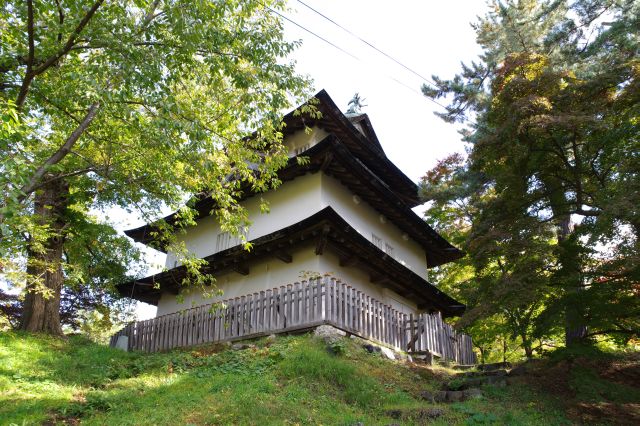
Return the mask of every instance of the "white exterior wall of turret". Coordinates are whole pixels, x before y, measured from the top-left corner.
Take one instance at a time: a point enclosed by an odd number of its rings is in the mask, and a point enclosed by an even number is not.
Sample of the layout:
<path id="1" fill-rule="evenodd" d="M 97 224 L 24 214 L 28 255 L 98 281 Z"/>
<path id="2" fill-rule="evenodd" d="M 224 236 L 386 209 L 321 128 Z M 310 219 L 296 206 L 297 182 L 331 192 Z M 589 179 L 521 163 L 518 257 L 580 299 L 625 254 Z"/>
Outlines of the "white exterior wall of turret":
<path id="1" fill-rule="evenodd" d="M 419 244 L 413 240 L 372 207 L 358 197 L 336 179 L 320 172 L 305 175 L 283 183 L 277 190 L 251 197 L 242 203 L 247 210 L 252 223 L 247 233 L 247 241 L 253 240 L 299 222 L 327 207 L 332 207 L 340 216 L 363 236 L 415 273 L 426 279 L 427 269 L 425 252 Z M 274 258 L 253 262 L 249 266 L 250 272 L 246 277 L 233 271 L 217 277 L 217 287 L 224 291 L 224 295 L 214 299 L 203 299 L 201 291 L 195 290 L 186 296 L 183 303 L 178 303 L 175 296 L 165 293 L 160 299 L 157 315 L 162 315 L 191 307 L 261 291 L 299 281 L 305 270 L 322 274 L 329 273 L 384 303 L 390 304 L 402 312 L 415 311 L 415 304 L 384 288 L 370 283 L 369 276 L 356 267 L 340 267 L 338 259 L 327 249 L 323 255 L 316 256 L 311 246 L 293 249 L 293 263 L 286 263 Z M 237 244 L 237 240 L 227 238 L 228 234 L 222 233 L 214 217 L 207 217 L 198 221 L 198 225 L 190 228 L 178 238 L 185 242 L 187 248 L 198 257 L 208 256 Z M 301 131 L 287 138 L 285 142 L 293 156 L 297 149 L 307 149 L 328 136 L 323 129 L 314 128 L 308 133 Z M 168 253 L 165 266 L 170 269 L 178 265 L 175 255 Z M 269 203 L 270 213 L 260 213 L 261 198 Z"/>
<path id="2" fill-rule="evenodd" d="M 164 292 L 157 306 L 157 316 L 164 315 L 198 306 L 278 288 L 301 281 L 315 275 L 328 276 L 337 279 L 379 301 L 386 304 L 403 313 L 417 313 L 417 308 L 415 303 L 404 298 L 389 289 L 370 283 L 370 277 L 355 265 L 348 267 L 340 266 L 338 257 L 326 249 L 322 255 L 316 255 L 314 243 L 296 248 L 290 253 L 293 259 L 292 263 L 285 263 L 275 258 L 262 259 L 248 264 L 249 275 L 242 275 L 236 272 L 228 272 L 217 277 L 216 288 L 222 291 L 223 295 L 211 297 L 204 297 L 205 292 L 198 288 L 183 293 L 181 302 L 175 295 Z M 212 288 L 207 288 L 208 293 L 213 293 Z"/>

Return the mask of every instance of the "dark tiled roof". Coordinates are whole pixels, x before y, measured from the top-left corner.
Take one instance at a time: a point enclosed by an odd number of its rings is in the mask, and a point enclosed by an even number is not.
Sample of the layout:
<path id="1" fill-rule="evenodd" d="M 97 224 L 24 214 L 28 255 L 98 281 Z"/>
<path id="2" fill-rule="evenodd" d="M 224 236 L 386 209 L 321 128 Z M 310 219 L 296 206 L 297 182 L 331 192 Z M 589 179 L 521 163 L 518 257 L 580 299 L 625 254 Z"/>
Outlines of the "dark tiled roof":
<path id="1" fill-rule="evenodd" d="M 453 299 L 385 253 L 358 232 L 330 207 L 326 208 L 299 222 L 254 240 L 252 250 L 247 252 L 240 245 L 203 258 L 209 263 L 206 272 L 216 275 L 234 270 L 244 274 L 250 273 L 251 262 L 263 258 L 279 258 L 286 262 L 292 262 L 290 251 L 295 246 L 314 244 L 316 248 L 316 253 L 321 254 L 325 250 L 334 252 L 339 258 L 342 265 L 354 265 L 370 274 L 371 281 L 390 288 L 402 296 L 417 303 L 420 309 L 441 311 L 445 316 L 461 315 L 466 307 Z M 157 305 L 162 292 L 178 294 L 181 288 L 181 283 L 187 274 L 186 269 L 181 266 L 138 280 L 122 284 L 117 287 L 121 295 Z"/>

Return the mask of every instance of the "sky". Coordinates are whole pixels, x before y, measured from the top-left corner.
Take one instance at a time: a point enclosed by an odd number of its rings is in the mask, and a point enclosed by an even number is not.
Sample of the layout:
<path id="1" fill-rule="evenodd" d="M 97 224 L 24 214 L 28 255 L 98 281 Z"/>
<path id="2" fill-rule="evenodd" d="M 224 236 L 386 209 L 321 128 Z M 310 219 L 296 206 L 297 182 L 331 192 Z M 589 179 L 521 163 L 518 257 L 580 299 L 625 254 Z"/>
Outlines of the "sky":
<path id="1" fill-rule="evenodd" d="M 365 99 L 363 112 L 367 113 L 387 156 L 414 181 L 418 181 L 437 161 L 451 153 L 464 150 L 457 127 L 443 121 L 432 112 L 444 110 L 420 94 L 420 88 L 425 81 L 415 74 L 428 78 L 434 75 L 449 78 L 459 71 L 461 61 L 469 62 L 477 57 L 480 51 L 475 42 L 475 34 L 469 23 L 476 21 L 478 15 L 484 15 L 487 7 L 484 0 L 407 1 L 399 0 L 392 3 L 387 1 L 333 0 L 302 0 L 308 5 L 417 73 L 410 72 L 306 7 L 298 0 L 289 0 L 289 5 L 293 10 L 285 16 L 343 49 L 351 55 L 341 51 L 289 22 L 285 22 L 285 34 L 288 40 L 302 39 L 303 44 L 291 57 L 297 61 L 297 70 L 312 77 L 316 90 L 325 89 L 340 108 L 345 112 L 348 102 L 357 91 Z"/>
<path id="2" fill-rule="evenodd" d="M 314 91 L 325 89 L 342 111 L 346 111 L 348 103 L 356 92 L 365 99 L 363 112 L 367 113 L 386 154 L 404 173 L 416 182 L 440 159 L 454 152 L 464 152 L 458 131 L 460 127 L 445 122 L 433 114 L 444 109 L 422 96 L 420 89 L 425 80 L 433 75 L 449 78 L 460 71 L 460 61 L 471 62 L 481 52 L 475 41 L 475 34 L 470 24 L 486 13 L 487 7 L 484 0 L 397 0 L 393 2 L 374 0 L 303 0 L 304 4 L 296 0 L 289 0 L 290 11 L 282 14 L 291 21 L 285 20 L 285 38 L 289 41 L 299 40 L 303 43 L 289 58 L 296 61 L 298 73 L 309 75 L 314 81 Z M 140 304 L 137 310 L 139 320 L 155 317 L 155 306 Z M 164 263 L 163 255 L 149 251 L 149 263 Z M 413 71 L 408 70 L 358 39 L 364 40 Z M 303 5 L 309 6 L 349 31 L 347 32 Z M 312 35 L 300 26 L 316 34 Z"/>

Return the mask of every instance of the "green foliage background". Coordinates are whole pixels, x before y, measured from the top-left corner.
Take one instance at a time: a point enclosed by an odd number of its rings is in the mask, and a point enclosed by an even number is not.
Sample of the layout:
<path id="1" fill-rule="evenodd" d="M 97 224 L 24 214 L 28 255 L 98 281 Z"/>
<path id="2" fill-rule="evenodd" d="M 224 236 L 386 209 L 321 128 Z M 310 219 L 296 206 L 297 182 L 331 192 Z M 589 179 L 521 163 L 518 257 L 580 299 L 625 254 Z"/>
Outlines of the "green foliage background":
<path id="1" fill-rule="evenodd" d="M 248 224 L 247 213 L 236 201 L 243 190 L 262 192 L 278 185 L 276 171 L 288 161 L 281 141 L 281 112 L 307 98 L 308 79 L 297 75 L 285 58 L 297 44 L 284 41 L 281 19 L 270 10 L 284 8 L 283 1 L 201 1 L 173 0 L 28 2 L 6 1 L 0 7 L 0 207 L 0 265 L 5 281 L 48 297 L 55 293 L 45 273 L 63 269 L 65 286 L 92 286 L 105 288 L 143 272 L 139 252 L 126 238 L 116 233 L 106 213 L 116 206 L 151 223 L 169 209 L 181 209 L 177 230 L 194 224 L 192 209 L 184 204 L 190 196 L 212 197 L 215 207 L 212 213 L 220 219 L 224 228 L 239 236 Z M 159 224 L 159 235 L 191 270 L 190 284 L 207 284 L 212 279 L 200 273 L 201 262 L 176 240 L 166 225 Z M 49 210 L 52 216 L 35 214 L 33 201 L 56 185 L 66 194 L 55 193 L 63 207 Z M 64 242 L 62 259 L 43 259 L 58 240 Z"/>
<path id="2" fill-rule="evenodd" d="M 468 257 L 457 264 L 444 266 L 438 273 L 443 286 L 470 306 L 458 324 L 471 332 L 481 351 L 505 355 L 515 343 L 529 356 L 567 342 L 607 340 L 623 345 L 637 341 L 640 330 L 640 216 L 638 200 L 640 185 L 640 39 L 637 29 L 640 24 L 640 6 L 634 1 L 522 1 L 489 2 L 490 12 L 476 23 L 477 40 L 484 50 L 479 61 L 463 66 L 461 73 L 450 80 L 435 78 L 437 88 L 423 87 L 424 94 L 436 98 L 447 95 L 451 102 L 443 119 L 468 123 L 463 135 L 468 145 L 467 156 L 455 154 L 443 160 L 422 179 L 423 197 L 432 202 L 425 215 L 428 221 L 467 251 Z M 492 341 L 503 343 L 498 348 Z"/>

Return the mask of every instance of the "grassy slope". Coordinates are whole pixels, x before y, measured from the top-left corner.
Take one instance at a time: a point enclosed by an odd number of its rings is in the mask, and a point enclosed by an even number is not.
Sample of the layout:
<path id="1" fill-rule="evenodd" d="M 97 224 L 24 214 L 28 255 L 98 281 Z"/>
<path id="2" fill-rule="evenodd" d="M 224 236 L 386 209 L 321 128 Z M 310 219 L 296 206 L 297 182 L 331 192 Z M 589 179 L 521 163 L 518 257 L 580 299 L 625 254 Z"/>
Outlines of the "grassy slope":
<path id="1" fill-rule="evenodd" d="M 419 399 L 419 391 L 439 389 L 443 380 L 450 378 L 447 369 L 433 369 L 389 362 L 376 354 L 368 354 L 348 339 L 338 346 L 345 352 L 340 356 L 329 355 L 323 343 L 308 336 L 282 337 L 269 347 L 259 340 L 256 348 L 239 351 L 225 350 L 222 346 L 159 354 L 126 353 L 97 345 L 79 337 L 71 337 L 68 342 L 14 333 L 0 334 L 0 425 L 11 424 L 69 423 L 122 425 L 163 424 L 356 424 L 420 424 L 420 410 L 438 408 L 443 411 L 434 424 L 567 424 L 559 403 L 552 397 L 524 383 L 501 388 L 484 387 L 484 398 L 453 404 L 431 405 Z M 390 409 L 400 410 L 404 417 L 400 420 L 387 416 Z"/>

